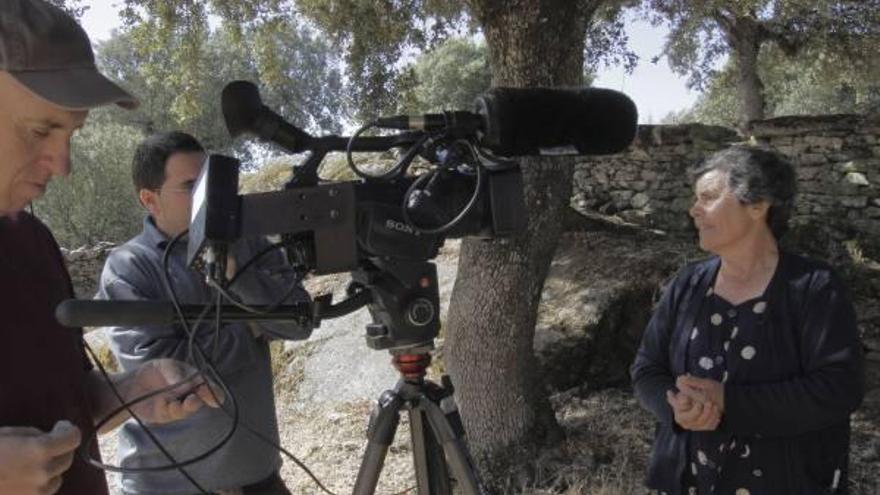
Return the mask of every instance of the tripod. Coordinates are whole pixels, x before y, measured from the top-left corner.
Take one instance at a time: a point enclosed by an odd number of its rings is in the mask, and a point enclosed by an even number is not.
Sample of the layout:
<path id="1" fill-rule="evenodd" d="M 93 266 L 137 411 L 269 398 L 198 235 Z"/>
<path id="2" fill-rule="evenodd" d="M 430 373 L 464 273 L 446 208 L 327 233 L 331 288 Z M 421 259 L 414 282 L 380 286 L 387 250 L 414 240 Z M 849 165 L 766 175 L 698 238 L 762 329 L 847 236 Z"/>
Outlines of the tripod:
<path id="1" fill-rule="evenodd" d="M 401 408 L 408 410 L 417 487 L 419 495 L 450 495 L 452 491 L 449 474 L 449 470 L 465 495 L 483 495 L 487 493 L 479 478 L 465 444 L 464 431 L 459 413 L 452 397 L 453 387 L 447 375 L 442 377 L 442 386 L 425 379 L 426 370 L 431 360 L 428 347 L 424 347 L 393 354 L 393 364 L 402 376 L 393 389 L 383 392 L 371 413 L 368 431 L 368 444 L 358 473 L 353 495 L 373 495 L 386 455 L 395 435 L 399 422 Z"/>

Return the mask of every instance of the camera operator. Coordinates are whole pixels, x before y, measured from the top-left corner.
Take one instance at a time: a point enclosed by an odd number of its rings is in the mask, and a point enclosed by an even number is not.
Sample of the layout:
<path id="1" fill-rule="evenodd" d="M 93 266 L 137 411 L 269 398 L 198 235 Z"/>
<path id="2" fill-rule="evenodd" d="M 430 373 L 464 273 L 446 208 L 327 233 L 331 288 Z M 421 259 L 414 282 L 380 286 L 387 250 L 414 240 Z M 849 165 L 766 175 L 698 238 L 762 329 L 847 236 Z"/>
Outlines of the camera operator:
<path id="1" fill-rule="evenodd" d="M 192 192 L 206 158 L 202 145 L 193 137 L 182 132 L 164 132 L 149 137 L 137 148 L 133 161 L 133 182 L 140 201 L 148 213 L 144 220 L 142 233 L 116 249 L 108 257 L 102 274 L 97 298 L 112 300 L 168 300 L 163 280 L 163 257 L 170 240 L 189 228 Z M 275 409 L 270 353 L 267 338 L 307 339 L 312 330 L 290 322 L 231 323 L 216 331 L 214 319 L 209 316 L 195 329 L 197 342 L 206 352 L 236 398 L 242 420 L 276 443 L 279 439 Z M 238 428 L 226 444 L 206 459 L 186 468 L 189 474 L 207 489 L 227 493 L 284 495 L 289 493 L 278 473 L 281 463 L 279 452 L 244 428 Z M 273 249 L 234 279 L 229 288 L 244 304 L 269 304 L 288 293 L 287 302 L 309 301 L 309 296 L 301 286 L 297 275 L 280 251 Z M 188 338 L 177 324 L 108 328 L 112 349 L 123 369 L 131 369 L 150 359 L 161 357 L 183 359 L 189 351 Z M 178 459 L 190 458 L 211 448 L 231 428 L 231 417 L 220 410 L 206 410 L 168 428 L 159 427 L 151 429 L 165 448 Z M 202 275 L 188 268 L 185 241 L 170 246 L 168 257 L 168 275 L 180 304 L 209 304 L 211 291 Z M 127 494 L 190 494 L 195 492 L 193 485 L 176 470 L 141 473 L 122 473 L 123 492 Z M 168 461 L 136 423 L 129 421 L 120 431 L 121 439 L 118 457 L 121 465 L 128 467 L 154 466 Z M 265 239 L 243 239 L 230 248 L 226 277 L 232 280 L 236 266 L 242 266 L 270 245 Z"/>
<path id="2" fill-rule="evenodd" d="M 138 101 L 97 72 L 89 39 L 81 27 L 63 11 L 40 0 L 3 0 L 0 4 L 0 214 L 0 332 L 4 341 L 0 349 L 0 494 L 107 494 L 105 475 L 73 454 L 82 441 L 95 438 L 95 424 L 120 405 L 106 379 L 93 369 L 84 352 L 82 332 L 63 328 L 54 319 L 53 310 L 61 300 L 72 297 L 72 286 L 57 245 L 47 227 L 22 209 L 42 194 L 51 178 L 70 174 L 69 152 L 71 135 L 83 125 L 90 108 L 113 103 L 132 109 Z M 133 410 L 146 422 L 157 424 L 178 420 L 199 410 L 203 405 L 218 406 L 207 386 L 190 382 L 135 405 Z M 189 377 L 194 370 L 183 363 L 168 359 L 145 362 L 141 367 L 109 377 L 124 400 L 129 400 Z M 102 426 L 107 431 L 127 418 L 127 414 L 119 414 Z M 91 457 L 98 457 L 97 442 L 92 442 Z"/>

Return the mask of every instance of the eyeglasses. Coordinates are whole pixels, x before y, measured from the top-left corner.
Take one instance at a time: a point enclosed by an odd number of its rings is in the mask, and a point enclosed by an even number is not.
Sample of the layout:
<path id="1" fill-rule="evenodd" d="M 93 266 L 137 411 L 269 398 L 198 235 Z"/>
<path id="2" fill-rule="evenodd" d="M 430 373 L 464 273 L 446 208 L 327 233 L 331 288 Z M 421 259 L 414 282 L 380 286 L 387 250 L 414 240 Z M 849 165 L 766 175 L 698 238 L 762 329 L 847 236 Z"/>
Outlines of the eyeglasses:
<path id="1" fill-rule="evenodd" d="M 161 187 L 155 190 L 157 192 L 165 191 L 168 192 L 186 194 L 192 194 L 196 183 L 184 183 L 183 185 L 176 187 Z"/>

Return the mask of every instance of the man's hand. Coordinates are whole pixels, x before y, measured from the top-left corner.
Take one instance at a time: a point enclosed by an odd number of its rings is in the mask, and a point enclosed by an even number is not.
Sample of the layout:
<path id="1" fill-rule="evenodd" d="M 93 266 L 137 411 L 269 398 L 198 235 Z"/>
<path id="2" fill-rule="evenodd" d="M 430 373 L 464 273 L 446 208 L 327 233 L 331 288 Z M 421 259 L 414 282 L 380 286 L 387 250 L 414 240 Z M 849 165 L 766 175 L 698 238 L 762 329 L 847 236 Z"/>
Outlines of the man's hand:
<path id="1" fill-rule="evenodd" d="M 225 274 L 227 281 L 231 281 L 237 272 L 237 265 L 235 257 L 232 253 L 227 253 L 227 260 Z"/>
<path id="2" fill-rule="evenodd" d="M 121 387 L 125 400 L 131 400 L 174 384 L 180 385 L 136 404 L 132 408 L 139 418 L 148 423 L 159 424 L 182 420 L 205 406 L 216 408 L 220 406 L 224 400 L 223 392 L 216 386 L 210 386 L 198 375 L 193 367 L 185 363 L 171 359 L 155 359 L 144 364 L 125 380 L 125 386 Z"/>
<path id="3" fill-rule="evenodd" d="M 39 495 L 56 493 L 62 484 L 62 476 L 69 468 L 73 461 L 75 448 L 80 444 L 81 436 L 79 429 L 68 421 L 58 421 L 50 432 L 46 433 L 31 427 L 0 427 L 0 495 Z"/>

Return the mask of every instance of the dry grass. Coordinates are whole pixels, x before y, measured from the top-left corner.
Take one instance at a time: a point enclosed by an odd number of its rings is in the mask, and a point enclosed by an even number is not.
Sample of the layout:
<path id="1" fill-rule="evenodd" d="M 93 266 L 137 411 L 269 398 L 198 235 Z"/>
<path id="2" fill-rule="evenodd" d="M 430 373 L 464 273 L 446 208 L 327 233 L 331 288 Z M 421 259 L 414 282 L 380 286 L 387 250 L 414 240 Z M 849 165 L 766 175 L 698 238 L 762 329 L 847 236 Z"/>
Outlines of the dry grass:
<path id="1" fill-rule="evenodd" d="M 566 439 L 561 446 L 542 453 L 536 463 L 534 481 L 530 487 L 524 487 L 521 493 L 531 495 L 629 495 L 639 493 L 649 493 L 642 486 L 642 478 L 648 457 L 653 426 L 651 418 L 638 406 L 630 391 L 617 389 L 605 389 L 581 398 L 560 393 L 552 398 L 558 421 L 566 433 Z"/>
<path id="2" fill-rule="evenodd" d="M 305 363 L 307 359 L 316 348 L 317 342 L 305 342 L 295 347 L 285 346 L 285 341 L 271 341 L 270 346 L 271 363 L 274 380 L 274 387 L 276 395 L 283 394 L 295 395 L 304 377 Z"/>
<path id="3" fill-rule="evenodd" d="M 110 348 L 105 346 L 94 349 L 98 360 L 107 372 L 115 373 L 120 371 L 118 363 Z"/>

